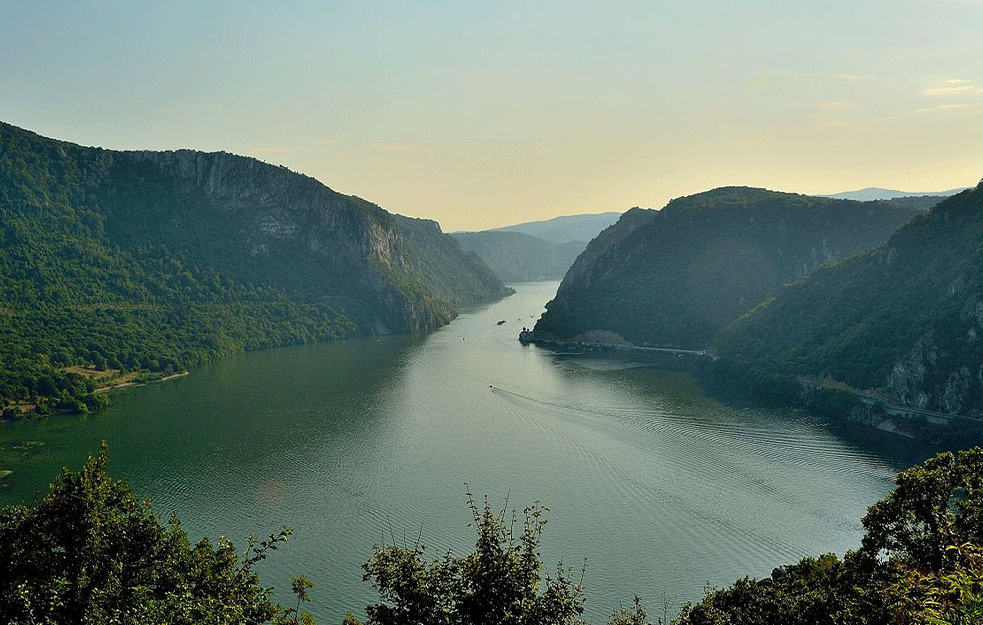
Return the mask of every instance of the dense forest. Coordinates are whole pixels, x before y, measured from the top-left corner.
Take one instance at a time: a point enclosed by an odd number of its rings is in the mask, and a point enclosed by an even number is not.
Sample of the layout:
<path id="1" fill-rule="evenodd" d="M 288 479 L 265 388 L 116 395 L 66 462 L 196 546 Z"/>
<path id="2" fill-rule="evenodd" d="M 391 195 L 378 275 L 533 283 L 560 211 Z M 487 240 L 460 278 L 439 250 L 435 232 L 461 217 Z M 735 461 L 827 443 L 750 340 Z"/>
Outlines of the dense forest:
<path id="1" fill-rule="evenodd" d="M 713 347 L 720 355 L 770 373 L 805 374 L 830 377 L 860 389 L 879 388 L 906 404 L 948 413 L 983 415 L 983 250 L 983 186 L 946 199 L 927 215 L 919 216 L 895 233 L 881 248 L 823 268 L 789 287 L 736 322 L 716 339 Z"/>
<path id="2" fill-rule="evenodd" d="M 453 306 L 500 297 L 510 292 L 478 258 L 465 252 L 433 222 L 394 216 L 366 200 L 338 194 L 311 178 L 251 159 L 223 153 L 173 152 L 117 152 L 51 140 L 6 124 L 0 124 L 0 350 L 0 410 L 10 419 L 25 411 L 83 411 L 98 407 L 106 400 L 92 393 L 98 386 L 168 375 L 226 355 L 247 350 L 373 334 L 425 330 L 448 322 L 454 315 Z"/>
<path id="3" fill-rule="evenodd" d="M 774 192 L 761 189 L 732 187 L 718 189 L 674 200 L 659 211 L 630 210 L 614 225 L 592 241 L 564 279 L 557 294 L 534 329 L 538 337 L 567 339 L 594 331 L 617 334 L 635 345 L 703 348 L 718 331 L 763 300 L 827 262 L 838 260 L 883 243 L 898 227 L 938 202 L 938 198 L 909 198 L 865 203 Z"/>

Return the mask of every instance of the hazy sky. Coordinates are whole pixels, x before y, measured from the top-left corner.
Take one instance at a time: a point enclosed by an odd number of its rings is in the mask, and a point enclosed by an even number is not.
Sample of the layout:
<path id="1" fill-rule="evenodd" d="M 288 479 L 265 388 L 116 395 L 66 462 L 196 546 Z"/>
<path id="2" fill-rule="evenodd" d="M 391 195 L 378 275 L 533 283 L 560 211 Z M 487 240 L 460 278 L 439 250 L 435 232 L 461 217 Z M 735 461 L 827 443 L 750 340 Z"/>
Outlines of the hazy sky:
<path id="1" fill-rule="evenodd" d="M 224 150 L 257 157 L 314 176 L 335 190 L 364 197 L 393 212 L 436 219 L 446 231 L 483 228 L 568 214 L 663 206 L 671 198 L 733 183 L 804 193 L 832 193 L 874 185 L 920 192 L 975 185 L 983 175 L 983 0 L 787 0 L 488 2 L 418 0 L 121 2 L 0 0 L 0 119 L 50 137 L 116 149 L 177 149 Z"/>

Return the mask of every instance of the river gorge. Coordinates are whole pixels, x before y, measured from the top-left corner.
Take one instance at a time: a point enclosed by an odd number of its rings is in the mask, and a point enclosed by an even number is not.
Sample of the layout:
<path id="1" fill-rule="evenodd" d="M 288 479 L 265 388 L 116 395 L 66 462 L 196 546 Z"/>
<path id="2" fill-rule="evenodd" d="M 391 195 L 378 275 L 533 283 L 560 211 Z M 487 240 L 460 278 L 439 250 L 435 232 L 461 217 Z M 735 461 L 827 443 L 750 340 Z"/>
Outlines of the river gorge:
<path id="1" fill-rule="evenodd" d="M 560 560 L 578 573 L 585 559 L 586 617 L 598 623 L 637 592 L 654 616 L 663 596 L 697 601 L 705 584 L 724 585 L 743 575 L 760 576 L 804 556 L 843 551 L 858 545 L 864 511 L 893 488 L 893 473 L 933 455 L 934 449 L 884 432 L 819 419 L 797 411 L 725 404 L 707 395 L 689 374 L 652 369 L 630 361 L 630 356 L 568 356 L 517 341 L 518 331 L 534 324 L 557 289 L 557 282 L 517 284 L 515 296 L 463 312 L 456 320 L 430 335 L 401 335 L 255 352 L 218 362 L 166 383 L 113 392 L 110 410 L 97 414 L 20 421 L 2 426 L 3 467 L 14 472 L 3 480 L 0 504 L 29 503 L 64 466 L 76 469 L 107 440 L 112 475 L 124 478 L 164 516 L 174 510 L 192 538 L 227 536 L 242 547 L 248 534 L 264 536 L 289 524 L 295 535 L 260 568 L 264 584 L 289 589 L 289 575 L 305 575 L 315 581 L 311 610 L 321 623 L 339 622 L 347 609 L 358 615 L 375 597 L 360 568 L 375 544 L 423 542 L 432 558 L 473 547 L 467 492 L 499 509 L 541 502 L 550 509 L 541 547 L 548 570 Z"/>

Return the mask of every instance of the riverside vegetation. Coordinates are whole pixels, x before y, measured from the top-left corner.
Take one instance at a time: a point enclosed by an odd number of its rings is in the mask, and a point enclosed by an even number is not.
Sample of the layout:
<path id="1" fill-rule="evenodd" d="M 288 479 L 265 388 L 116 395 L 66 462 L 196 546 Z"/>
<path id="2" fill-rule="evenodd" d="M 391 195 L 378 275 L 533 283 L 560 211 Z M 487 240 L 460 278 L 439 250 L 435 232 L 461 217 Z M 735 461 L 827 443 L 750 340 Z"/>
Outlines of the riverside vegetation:
<path id="1" fill-rule="evenodd" d="M 99 387 L 133 380 L 136 375 L 156 379 L 240 351 L 384 333 L 422 331 L 444 324 L 455 315 L 453 307 L 505 296 L 510 292 L 476 256 L 467 253 L 434 222 L 396 216 L 365 200 L 336 193 L 313 179 L 260 161 L 224 153 L 178 152 L 123 152 L 81 147 L 0 123 L 0 364 L 0 411 L 7 420 L 26 412 L 82 412 L 103 406 L 106 398 L 92 394 Z"/>
<path id="2" fill-rule="evenodd" d="M 271 588 L 263 587 L 253 568 L 287 540 L 288 528 L 261 541 L 251 540 L 241 556 L 225 538 L 214 547 L 206 537 L 192 547 L 176 516 L 164 523 L 148 502 L 136 498 L 126 484 L 110 478 L 105 444 L 98 458 L 90 457 L 83 470 L 59 475 L 46 496 L 28 506 L 10 506 L 0 512 L 0 618 L 13 625 L 41 623 L 275 623 L 279 625 L 315 622 L 302 608 L 314 584 L 305 577 L 292 578 L 293 606 L 274 603 Z M 861 545 L 841 558 L 828 554 L 776 568 L 768 579 L 739 579 L 728 589 L 708 590 L 702 602 L 683 604 L 673 623 L 680 625 L 752 625 L 834 623 L 850 624 L 979 623 L 983 610 L 983 449 L 975 448 L 958 454 L 943 453 L 897 475 L 897 489 L 871 507 L 863 520 L 865 532 Z M 546 574 L 538 549 L 547 511 L 537 504 L 527 508 L 522 519 L 493 511 L 487 502 L 480 509 L 469 496 L 477 538 L 473 553 L 428 560 L 423 544 L 379 546 L 364 566 L 366 580 L 378 590 L 381 602 L 366 607 L 367 625 L 542 625 L 579 623 L 585 599 L 577 571 L 558 565 L 555 575 Z M 617 609 L 608 622 L 612 625 L 644 625 L 650 622 L 638 597 L 632 607 Z M 344 618 L 347 625 L 361 623 L 351 614 Z M 668 625 L 667 613 L 656 622 Z"/>

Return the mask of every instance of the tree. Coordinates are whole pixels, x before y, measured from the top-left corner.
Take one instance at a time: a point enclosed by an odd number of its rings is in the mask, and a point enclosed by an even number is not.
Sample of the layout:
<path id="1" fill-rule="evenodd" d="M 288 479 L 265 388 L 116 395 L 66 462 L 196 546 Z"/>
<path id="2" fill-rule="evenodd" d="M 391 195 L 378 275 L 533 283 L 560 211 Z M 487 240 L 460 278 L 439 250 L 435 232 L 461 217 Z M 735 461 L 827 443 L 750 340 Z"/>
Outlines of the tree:
<path id="1" fill-rule="evenodd" d="M 513 529 L 517 521 L 514 511 L 510 524 L 504 514 L 494 514 L 486 500 L 483 509 L 479 509 L 469 494 L 469 502 L 478 536 L 474 553 L 454 558 L 448 553 L 441 559 L 426 562 L 424 545 L 418 543 L 411 548 L 394 545 L 375 548 L 373 556 L 364 566 L 364 581 L 372 581 L 384 603 L 367 606 L 368 625 L 558 625 L 574 623 L 583 610 L 582 586 L 570 578 L 570 571 L 558 565 L 556 575 L 545 574 L 538 547 L 547 509 L 537 504 L 525 509 L 521 535 L 516 536 Z M 359 622 L 349 615 L 345 622 L 353 625 Z"/>
<path id="2" fill-rule="evenodd" d="M 866 531 L 862 551 L 871 557 L 885 555 L 910 565 L 945 573 L 956 559 L 950 547 L 958 547 L 968 542 L 983 546 L 983 449 L 976 447 L 959 453 L 958 462 L 953 454 L 946 452 L 927 460 L 922 467 L 913 467 L 899 474 L 896 479 L 897 488 L 884 499 L 871 507 L 862 522 Z"/>
<path id="3" fill-rule="evenodd" d="M 896 489 L 871 507 L 862 522 L 866 532 L 859 550 L 848 552 L 842 560 L 830 553 L 817 559 L 807 558 L 794 565 L 775 569 L 770 577 L 761 580 L 741 579 L 725 590 L 708 590 L 700 604 L 684 604 L 677 624 L 682 625 L 741 624 L 745 625 L 830 623 L 863 625 L 886 624 L 974 624 L 983 622 L 983 450 L 977 447 L 959 454 L 943 453 L 896 475 Z"/>
<path id="4" fill-rule="evenodd" d="M 98 458 L 90 457 L 80 473 L 66 471 L 51 485 L 49 494 L 31 506 L 9 506 L 0 515 L 0 622 L 13 624 L 151 623 L 223 625 L 227 624 L 294 623 L 303 616 L 299 608 L 287 610 L 271 601 L 272 589 L 262 587 L 252 567 L 283 543 L 290 534 L 288 527 L 262 541 L 251 540 L 241 560 L 232 543 L 223 538 L 214 548 L 207 538 L 192 546 L 175 515 L 165 525 L 147 501 L 136 498 L 125 482 L 113 480 L 106 471 L 108 457 L 105 442 Z M 305 599 L 309 582 L 302 577 L 303 582 L 294 584 L 299 599 Z"/>

